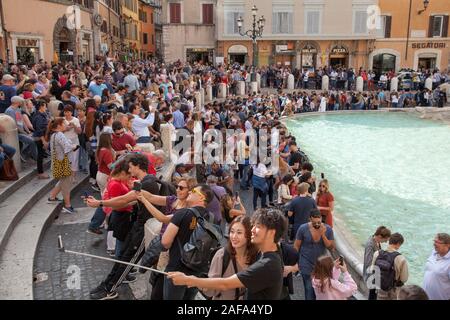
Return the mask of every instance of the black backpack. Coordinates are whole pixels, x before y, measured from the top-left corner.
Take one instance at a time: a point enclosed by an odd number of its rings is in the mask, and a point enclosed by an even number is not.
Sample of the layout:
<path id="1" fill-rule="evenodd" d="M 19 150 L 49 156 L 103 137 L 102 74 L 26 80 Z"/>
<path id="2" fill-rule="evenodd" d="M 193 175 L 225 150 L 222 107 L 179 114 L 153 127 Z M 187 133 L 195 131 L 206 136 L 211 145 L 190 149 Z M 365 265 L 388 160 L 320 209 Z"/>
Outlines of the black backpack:
<path id="1" fill-rule="evenodd" d="M 384 291 L 388 291 L 392 289 L 396 286 L 395 275 L 395 271 L 394 262 L 396 257 L 401 254 L 398 252 L 388 252 L 381 249 L 377 258 L 375 262 L 375 266 L 379 267 L 380 271 L 380 288 Z"/>
<path id="2" fill-rule="evenodd" d="M 190 237 L 189 241 L 182 246 L 178 237 L 178 241 L 180 249 L 181 262 L 187 269 L 191 270 L 193 274 L 204 277 L 207 277 L 211 261 L 214 255 L 225 243 L 225 239 L 219 225 L 213 224 L 213 216 L 208 212 L 209 221 L 204 218 L 196 208 L 188 208 L 193 213 L 197 220 L 197 224 Z"/>

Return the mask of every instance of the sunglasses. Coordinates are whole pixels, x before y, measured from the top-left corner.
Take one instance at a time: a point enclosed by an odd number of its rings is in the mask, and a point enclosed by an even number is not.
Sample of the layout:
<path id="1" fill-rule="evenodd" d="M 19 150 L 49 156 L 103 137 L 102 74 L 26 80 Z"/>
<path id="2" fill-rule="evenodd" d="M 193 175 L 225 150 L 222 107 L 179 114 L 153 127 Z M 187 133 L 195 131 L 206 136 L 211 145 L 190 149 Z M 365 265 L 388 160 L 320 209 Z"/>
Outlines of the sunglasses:
<path id="1" fill-rule="evenodd" d="M 187 188 L 189 187 L 178 185 L 176 187 L 177 191 L 178 189 L 182 191 L 182 190 L 189 189 Z"/>
<path id="2" fill-rule="evenodd" d="M 197 189 L 193 189 L 191 192 L 195 194 L 199 194 L 200 195 L 204 198 L 206 198 L 205 195 L 198 190 Z"/>

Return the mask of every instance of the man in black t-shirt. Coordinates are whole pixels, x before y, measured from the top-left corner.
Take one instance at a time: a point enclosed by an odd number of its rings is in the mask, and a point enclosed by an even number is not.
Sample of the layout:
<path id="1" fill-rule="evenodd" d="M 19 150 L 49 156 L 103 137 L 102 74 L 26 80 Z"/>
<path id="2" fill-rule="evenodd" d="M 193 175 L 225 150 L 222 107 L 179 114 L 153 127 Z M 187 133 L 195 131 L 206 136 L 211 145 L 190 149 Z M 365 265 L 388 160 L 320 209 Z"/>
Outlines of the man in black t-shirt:
<path id="1" fill-rule="evenodd" d="M 296 174 L 301 170 L 302 162 L 302 158 L 303 160 L 301 153 L 300 153 L 296 142 L 292 140 L 289 144 L 290 153 L 291 153 L 289 160 L 289 165 L 293 170 Z"/>
<path id="2" fill-rule="evenodd" d="M 189 274 L 193 273 L 184 266 L 181 260 L 181 252 L 182 248 L 190 239 L 192 233 L 195 229 L 197 225 L 197 220 L 192 210 L 186 209 L 181 209 L 172 217 L 171 221 L 162 237 L 161 243 L 165 248 L 169 249 L 169 260 L 166 268 L 166 272 L 179 271 Z M 207 205 L 211 202 L 214 196 L 212 189 L 207 185 L 202 184 L 193 189 L 186 200 L 189 207 L 197 209 L 201 216 L 207 220 L 212 221 L 210 214 L 206 209 Z M 164 281 L 164 300 L 193 300 L 197 293 L 197 289 L 174 285 L 172 281 L 166 278 Z"/>
<path id="3" fill-rule="evenodd" d="M 136 204 L 137 208 L 137 218 L 124 241 L 119 258 L 119 260 L 134 263 L 136 264 L 140 259 L 145 251 L 144 234 L 144 225 L 151 215 L 144 206 L 140 204 Z M 136 278 L 128 274 L 133 267 L 122 264 L 116 263 L 104 281 L 96 288 L 90 292 L 90 298 L 94 300 L 106 300 L 115 299 L 118 295 L 116 289 L 122 283 L 127 283 L 134 282 Z M 146 174 L 149 165 L 147 157 L 141 154 L 134 153 L 123 160 L 128 161 L 130 174 L 139 180 L 141 184 L 141 189 L 149 192 L 153 194 L 159 194 L 159 186 L 155 176 Z M 93 207 L 103 207 L 122 208 L 137 201 L 137 194 L 135 191 L 131 191 L 123 196 L 108 200 L 100 201 L 90 197 L 87 201 L 88 206 Z"/>
<path id="4" fill-rule="evenodd" d="M 261 254 L 259 259 L 246 269 L 234 275 L 227 278 L 199 278 L 192 276 L 188 276 L 181 272 L 169 272 L 168 279 L 171 279 L 175 285 L 218 290 L 223 291 L 239 288 L 247 288 L 245 300 L 279 300 L 281 296 L 283 281 L 283 270 L 284 266 L 277 244 L 287 228 L 287 222 L 280 210 L 268 209 L 263 208 L 254 212 L 252 219 L 252 243 L 258 246 Z"/>

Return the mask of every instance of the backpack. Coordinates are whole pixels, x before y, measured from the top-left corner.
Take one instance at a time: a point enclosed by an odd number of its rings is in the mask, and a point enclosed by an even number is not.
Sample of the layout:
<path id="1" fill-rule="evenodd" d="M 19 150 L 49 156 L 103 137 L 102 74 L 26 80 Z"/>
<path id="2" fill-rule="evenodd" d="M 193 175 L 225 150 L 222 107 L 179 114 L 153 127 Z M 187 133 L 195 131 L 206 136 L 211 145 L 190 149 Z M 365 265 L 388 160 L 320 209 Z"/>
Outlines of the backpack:
<path id="1" fill-rule="evenodd" d="M 214 217 L 208 212 L 209 220 L 208 222 L 205 217 L 204 218 L 196 208 L 188 208 L 193 213 L 197 220 L 197 224 L 190 237 L 189 241 L 182 245 L 178 237 L 178 241 L 180 250 L 181 263 L 195 274 L 200 276 L 207 277 L 211 261 L 216 251 L 225 245 L 225 239 L 219 225 L 212 223 Z"/>
<path id="2" fill-rule="evenodd" d="M 377 258 L 375 262 L 375 266 L 379 267 L 380 271 L 380 288 L 384 291 L 388 291 L 392 289 L 396 286 L 395 275 L 395 271 L 394 262 L 396 257 L 401 254 L 398 252 L 388 252 L 381 249 Z"/>

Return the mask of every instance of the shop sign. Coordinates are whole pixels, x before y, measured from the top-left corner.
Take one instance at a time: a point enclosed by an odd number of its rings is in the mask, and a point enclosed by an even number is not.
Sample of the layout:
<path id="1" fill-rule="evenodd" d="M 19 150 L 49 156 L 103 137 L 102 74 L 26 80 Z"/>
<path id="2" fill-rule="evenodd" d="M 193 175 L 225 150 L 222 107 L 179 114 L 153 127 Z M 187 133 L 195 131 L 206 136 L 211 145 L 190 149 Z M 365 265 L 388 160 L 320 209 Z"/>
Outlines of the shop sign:
<path id="1" fill-rule="evenodd" d="M 332 55 L 333 54 L 347 54 L 348 52 L 346 48 L 342 47 L 336 47 L 331 50 Z"/>
<path id="2" fill-rule="evenodd" d="M 286 51 L 288 50 L 288 46 L 286 45 L 276 45 L 276 52 L 281 52 Z"/>
<path id="3" fill-rule="evenodd" d="M 17 46 L 20 47 L 38 47 L 38 40 L 36 39 L 18 39 L 17 42 Z"/>
<path id="4" fill-rule="evenodd" d="M 415 49 L 430 49 L 434 48 L 435 49 L 439 49 L 446 48 L 446 43 L 444 42 L 440 43 L 436 42 L 435 43 L 431 42 L 425 42 L 423 43 L 412 43 L 412 48 Z"/>
<path id="5" fill-rule="evenodd" d="M 195 52 L 208 52 L 208 49 L 204 48 L 191 48 L 187 50 L 190 50 L 188 51 Z"/>
<path id="6" fill-rule="evenodd" d="M 302 53 L 305 54 L 317 54 L 317 49 L 315 47 L 308 45 L 306 46 L 302 49 Z"/>

